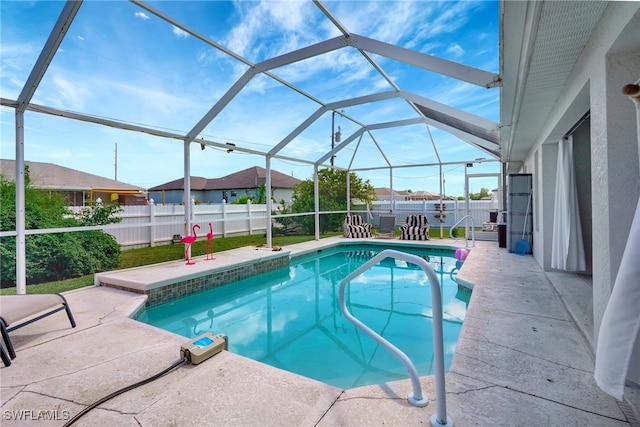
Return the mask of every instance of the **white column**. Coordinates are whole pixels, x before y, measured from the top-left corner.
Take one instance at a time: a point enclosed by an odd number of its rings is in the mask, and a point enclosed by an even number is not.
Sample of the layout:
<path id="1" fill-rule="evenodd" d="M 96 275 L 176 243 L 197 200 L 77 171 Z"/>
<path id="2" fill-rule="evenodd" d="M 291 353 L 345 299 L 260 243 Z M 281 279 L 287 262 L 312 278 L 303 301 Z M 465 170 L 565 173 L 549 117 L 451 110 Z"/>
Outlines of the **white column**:
<path id="1" fill-rule="evenodd" d="M 26 294 L 26 245 L 25 222 L 25 188 L 24 165 L 24 112 L 16 109 L 16 156 L 15 165 L 16 169 L 15 174 L 16 196 L 16 290 L 17 294 Z"/>
<path id="2" fill-rule="evenodd" d="M 320 229 L 319 220 L 320 216 L 319 213 L 320 209 L 319 202 L 319 194 L 318 171 L 318 165 L 317 162 L 314 166 L 314 210 L 315 212 L 314 217 L 315 239 L 317 242 L 320 238 Z"/>
<path id="3" fill-rule="evenodd" d="M 267 238 L 266 245 L 267 248 L 272 248 L 272 218 L 271 214 L 272 208 L 272 200 L 271 177 L 271 166 L 270 162 L 271 158 L 270 156 L 265 156 L 266 167 L 265 165 L 266 173 L 266 180 L 265 184 L 266 196 L 266 215 L 267 219 L 266 224 L 266 234 Z"/>
<path id="4" fill-rule="evenodd" d="M 248 229 L 249 235 L 252 235 L 252 221 L 251 217 L 252 213 L 251 206 L 251 202 L 250 198 L 247 202 L 246 206 L 248 219 Z"/>
<path id="5" fill-rule="evenodd" d="M 393 178 L 393 168 L 389 168 L 389 172 L 390 192 L 390 208 L 392 212 L 395 212 L 395 205 L 394 207 L 395 201 L 394 197 Z"/>
<path id="6" fill-rule="evenodd" d="M 184 178 L 183 192 L 184 212 L 184 223 L 183 236 L 189 235 L 191 231 L 191 224 L 192 210 L 191 197 L 190 174 L 190 144 L 186 139 L 183 146 L 183 156 Z M 187 255 L 190 257 L 190 253 Z"/>
<path id="7" fill-rule="evenodd" d="M 149 228 L 149 243 L 150 247 L 156 246 L 155 245 L 156 226 L 155 211 L 155 203 L 154 203 L 150 201 L 148 205 L 149 210 L 148 208 L 149 221 L 151 224 Z"/>

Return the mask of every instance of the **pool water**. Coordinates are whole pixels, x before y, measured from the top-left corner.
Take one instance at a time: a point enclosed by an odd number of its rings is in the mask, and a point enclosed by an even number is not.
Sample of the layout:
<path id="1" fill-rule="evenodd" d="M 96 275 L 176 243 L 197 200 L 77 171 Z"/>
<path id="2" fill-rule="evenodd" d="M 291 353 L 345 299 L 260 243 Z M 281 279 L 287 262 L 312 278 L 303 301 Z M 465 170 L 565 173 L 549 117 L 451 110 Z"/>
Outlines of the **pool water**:
<path id="1" fill-rule="evenodd" d="M 345 389 L 409 377 L 403 364 L 344 318 L 339 306 L 338 293 L 341 280 L 384 248 L 361 245 L 340 249 L 330 249 L 292 260 L 289 266 L 148 309 L 141 313 L 138 320 L 190 338 L 208 331 L 227 334 L 229 340 L 229 350 L 252 359 Z M 345 299 L 352 314 L 395 345 L 412 359 L 420 375 L 430 375 L 434 367 L 431 316 L 431 291 L 425 274 L 418 266 L 387 258 L 370 269 L 346 286 Z M 441 282 L 444 318 L 443 322 L 445 369 L 449 367 L 466 311 L 469 295 L 459 290 L 453 278 L 460 263 L 451 254 L 403 247 L 398 250 L 421 256 L 433 267 Z"/>

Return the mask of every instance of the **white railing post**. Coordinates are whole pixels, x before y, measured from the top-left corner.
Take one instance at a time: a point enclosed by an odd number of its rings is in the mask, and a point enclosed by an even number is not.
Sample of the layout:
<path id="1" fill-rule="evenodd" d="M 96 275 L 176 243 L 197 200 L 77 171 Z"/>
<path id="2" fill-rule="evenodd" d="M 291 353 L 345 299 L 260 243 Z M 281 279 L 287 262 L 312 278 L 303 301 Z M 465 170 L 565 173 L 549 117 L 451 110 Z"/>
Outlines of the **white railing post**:
<path id="1" fill-rule="evenodd" d="M 252 235 L 252 226 L 251 211 L 252 213 L 251 206 L 251 201 L 249 200 L 247 200 L 246 209 L 247 209 L 248 223 L 248 229 L 249 235 Z"/>
<path id="2" fill-rule="evenodd" d="M 156 226 L 155 221 L 156 223 L 155 216 L 155 205 L 153 201 L 154 200 L 151 200 L 148 205 L 148 212 L 150 225 L 149 230 L 149 246 L 151 247 L 155 246 Z"/>
<path id="3" fill-rule="evenodd" d="M 466 215 L 452 225 L 450 229 L 450 238 L 458 240 L 454 238 L 453 233 L 453 229 L 460 223 L 464 220 L 469 219 L 471 220 L 471 230 L 472 242 L 472 246 L 475 247 L 475 229 L 474 220 L 472 215 Z M 466 230 L 468 230 L 468 227 L 466 221 L 465 223 L 465 247 L 469 248 L 468 247 L 468 239 L 466 234 Z"/>
<path id="4" fill-rule="evenodd" d="M 415 406 L 426 406 L 429 402 L 427 396 L 423 397 L 419 378 L 415 367 L 409 358 L 395 346 L 354 317 L 347 308 L 344 295 L 345 286 L 355 278 L 383 260 L 390 257 L 414 264 L 421 268 L 427 276 L 431 290 L 432 300 L 432 317 L 433 345 L 435 368 L 436 396 L 436 412 L 429 421 L 432 427 L 442 426 L 447 427 L 453 427 L 454 423 L 446 413 L 446 398 L 444 361 L 443 318 L 442 298 L 439 280 L 432 268 L 423 258 L 399 251 L 387 249 L 379 253 L 349 275 L 341 281 L 339 291 L 339 302 L 344 316 L 365 333 L 402 362 L 410 375 L 414 393 L 409 394 L 408 399 L 409 403 Z"/>
<path id="5" fill-rule="evenodd" d="M 223 237 L 227 237 L 227 231 L 226 220 L 227 212 L 226 214 L 227 207 L 225 202 L 223 200 L 222 205 L 222 225 L 223 231 L 222 233 Z"/>

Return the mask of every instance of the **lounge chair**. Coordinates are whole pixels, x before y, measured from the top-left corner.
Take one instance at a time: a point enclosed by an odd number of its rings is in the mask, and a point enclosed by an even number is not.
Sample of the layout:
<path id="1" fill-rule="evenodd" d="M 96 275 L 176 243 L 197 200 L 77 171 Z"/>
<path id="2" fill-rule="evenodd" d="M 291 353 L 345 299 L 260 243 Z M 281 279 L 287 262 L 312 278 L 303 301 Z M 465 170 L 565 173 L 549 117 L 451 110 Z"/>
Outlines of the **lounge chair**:
<path id="1" fill-rule="evenodd" d="M 400 227 L 401 235 L 401 240 L 429 240 L 429 229 L 430 227 L 426 216 L 422 215 L 409 215 L 407 218 L 407 222 Z"/>
<path id="2" fill-rule="evenodd" d="M 343 226 L 343 233 L 344 237 L 351 238 L 371 238 L 371 232 L 372 224 L 364 222 L 361 216 L 353 214 L 347 214 L 344 221 Z"/>
<path id="3" fill-rule="evenodd" d="M 381 215 L 379 219 L 379 223 L 378 232 L 376 235 L 377 238 L 395 238 L 395 232 L 394 234 L 395 226 L 395 216 L 391 215 Z"/>
<path id="4" fill-rule="evenodd" d="M 7 349 L 8 355 L 11 359 L 16 357 L 15 351 L 11 342 L 9 333 L 17 329 L 35 322 L 60 311 L 65 310 L 72 327 L 76 328 L 76 324 L 66 299 L 61 294 L 32 294 L 30 295 L 6 295 L 0 296 L 0 329 L 4 343 Z M 10 366 L 10 360 L 5 360 L 5 354 L 1 354 L 3 362 L 6 366 Z"/>
<path id="5" fill-rule="evenodd" d="M 9 356 L 2 345 L 1 343 L 0 345 L 0 354 L 2 361 L 5 366 L 9 366 L 11 364 L 11 360 Z"/>

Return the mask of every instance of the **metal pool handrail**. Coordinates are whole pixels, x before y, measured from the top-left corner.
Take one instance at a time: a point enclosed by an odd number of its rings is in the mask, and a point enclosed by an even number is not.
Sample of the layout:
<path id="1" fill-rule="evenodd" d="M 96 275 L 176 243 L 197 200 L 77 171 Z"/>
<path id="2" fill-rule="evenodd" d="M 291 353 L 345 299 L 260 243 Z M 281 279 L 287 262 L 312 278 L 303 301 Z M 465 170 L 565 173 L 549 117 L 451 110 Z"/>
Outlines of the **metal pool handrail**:
<path id="1" fill-rule="evenodd" d="M 471 228 L 472 242 L 472 246 L 475 247 L 475 231 L 474 220 L 472 216 L 470 215 L 466 215 L 463 217 L 451 226 L 450 231 L 450 238 L 455 239 L 453 235 L 453 229 L 464 220 L 468 218 L 471 220 Z M 466 232 L 465 234 L 465 247 L 468 247 L 468 240 L 466 237 Z"/>
<path id="2" fill-rule="evenodd" d="M 414 255 L 394 250 L 387 249 L 376 255 L 341 281 L 339 291 L 339 298 L 341 309 L 345 317 L 366 334 L 377 342 L 403 363 L 411 378 L 414 393 L 409 394 L 408 399 L 409 403 L 415 406 L 426 406 L 429 402 L 428 398 L 423 396 L 417 370 L 407 355 L 352 315 L 346 306 L 344 294 L 345 285 L 381 261 L 389 257 L 405 261 L 420 266 L 427 276 L 431 288 L 432 298 L 433 343 L 434 351 L 437 412 L 431 417 L 430 422 L 432 427 L 442 426 L 453 427 L 453 421 L 446 414 L 445 381 L 443 338 L 443 331 L 442 327 L 443 315 L 440 284 L 436 274 L 424 259 Z"/>

